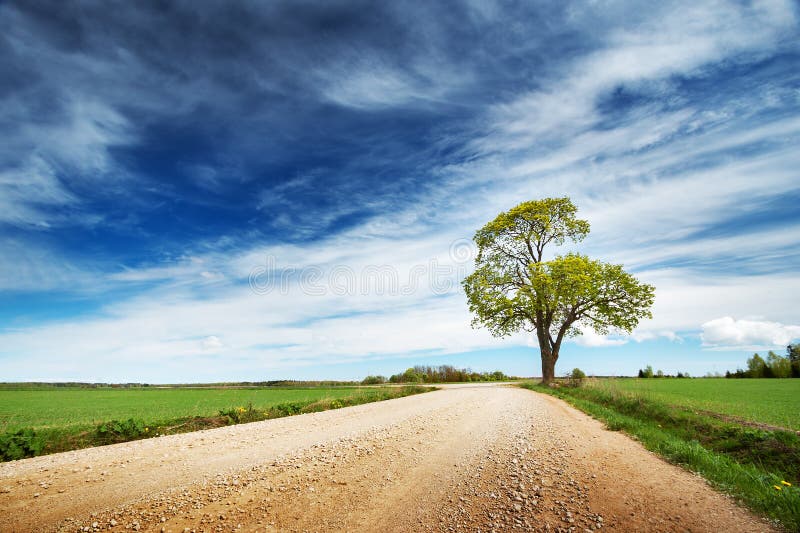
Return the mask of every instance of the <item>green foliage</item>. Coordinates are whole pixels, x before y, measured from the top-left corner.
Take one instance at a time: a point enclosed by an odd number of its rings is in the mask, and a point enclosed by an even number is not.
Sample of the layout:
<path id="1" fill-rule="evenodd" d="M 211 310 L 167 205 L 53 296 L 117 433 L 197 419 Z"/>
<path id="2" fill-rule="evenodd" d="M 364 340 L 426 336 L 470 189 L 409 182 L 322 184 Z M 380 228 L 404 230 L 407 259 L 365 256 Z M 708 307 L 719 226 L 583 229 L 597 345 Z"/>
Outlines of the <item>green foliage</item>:
<path id="1" fill-rule="evenodd" d="M 44 446 L 42 439 L 33 429 L 28 428 L 24 428 L 13 431 L 0 434 L 0 461 L 6 461 L 15 460 L 35 456 L 41 453 Z"/>
<path id="2" fill-rule="evenodd" d="M 227 418 L 229 424 L 235 424 L 252 422 L 266 419 L 266 417 L 263 410 L 259 410 L 255 408 L 251 402 L 245 407 L 241 406 L 227 409 L 220 410 L 218 414 Z"/>
<path id="3" fill-rule="evenodd" d="M 787 356 L 782 356 L 772 351 L 769 352 L 766 361 L 757 353 L 747 359 L 747 370 L 745 371 L 738 369 L 734 372 L 726 371 L 725 378 L 781 378 L 800 377 L 800 348 L 796 348 L 797 345 L 791 345 L 787 347 Z"/>
<path id="4" fill-rule="evenodd" d="M 369 375 L 361 381 L 362 385 L 374 385 L 386 383 L 387 380 L 386 377 L 380 375 L 376 376 Z"/>
<path id="5" fill-rule="evenodd" d="M 791 373 L 791 377 L 796 378 L 800 378 L 800 343 L 788 345 L 787 348 L 787 356 L 790 361 Z"/>
<path id="6" fill-rule="evenodd" d="M 474 372 L 469 369 L 459 369 L 450 365 L 430 366 L 416 365 L 402 373 L 393 375 L 388 379 L 392 383 L 443 383 L 466 382 L 493 381 L 505 381 L 513 379 L 499 370 L 491 373 L 485 372 L 482 373 Z"/>
<path id="7" fill-rule="evenodd" d="M 800 343 L 792 344 L 787 347 L 787 357 L 793 362 L 800 361 Z"/>
<path id="8" fill-rule="evenodd" d="M 409 368 L 403 373 L 403 377 L 401 382 L 408 383 L 418 383 L 423 381 L 423 377 L 420 373 L 416 372 L 414 368 Z"/>
<path id="9" fill-rule="evenodd" d="M 543 250 L 550 243 L 559 245 L 569 240 L 580 241 L 589 233 L 589 223 L 575 217 L 577 209 L 568 198 L 551 198 L 523 203 L 507 212 L 502 213 L 478 231 L 474 238 L 478 248 L 474 272 L 462 282 L 473 318 L 472 327 L 486 327 L 494 336 L 503 337 L 520 330 L 536 333 L 542 356 L 544 380 L 552 379 L 561 344 L 566 337 L 580 334 L 581 327 L 594 329 L 598 334 L 608 334 L 611 330 L 631 332 L 642 318 L 649 318 L 654 296 L 654 287 L 640 282 L 624 271 L 621 265 L 607 264 L 573 252 L 544 261 Z"/>
<path id="10" fill-rule="evenodd" d="M 98 442 L 106 444 L 122 442 L 139 439 L 146 435 L 149 431 L 143 420 L 139 419 L 130 418 L 126 420 L 113 420 L 99 424 L 96 428 L 96 433 Z"/>
<path id="11" fill-rule="evenodd" d="M 766 363 L 757 353 L 747 360 L 747 365 L 748 369 L 749 377 L 756 378 L 761 378 L 765 377 Z"/>
<path id="12" fill-rule="evenodd" d="M 769 351 L 766 363 L 772 378 L 788 378 L 792 375 L 790 358 L 781 356 L 772 351 Z"/>
<path id="13" fill-rule="evenodd" d="M 581 386 L 586 378 L 585 374 L 582 370 L 578 368 L 574 368 L 568 375 L 569 381 L 569 385 L 573 387 L 577 387 Z"/>

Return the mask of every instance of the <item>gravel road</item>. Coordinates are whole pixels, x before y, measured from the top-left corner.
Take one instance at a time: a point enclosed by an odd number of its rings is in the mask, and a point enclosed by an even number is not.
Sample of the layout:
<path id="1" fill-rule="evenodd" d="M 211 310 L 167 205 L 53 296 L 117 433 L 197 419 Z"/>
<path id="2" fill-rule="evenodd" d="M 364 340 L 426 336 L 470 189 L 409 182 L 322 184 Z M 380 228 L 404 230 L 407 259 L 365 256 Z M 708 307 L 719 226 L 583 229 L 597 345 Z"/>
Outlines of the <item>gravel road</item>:
<path id="1" fill-rule="evenodd" d="M 771 526 L 710 488 L 701 478 L 666 463 L 623 435 L 605 430 L 601 424 L 554 398 L 511 386 L 450 386 L 439 391 L 355 407 L 72 452 L 0 464 L 0 531 L 161 531 L 165 532 L 236 531 L 618 531 L 773 531 Z"/>

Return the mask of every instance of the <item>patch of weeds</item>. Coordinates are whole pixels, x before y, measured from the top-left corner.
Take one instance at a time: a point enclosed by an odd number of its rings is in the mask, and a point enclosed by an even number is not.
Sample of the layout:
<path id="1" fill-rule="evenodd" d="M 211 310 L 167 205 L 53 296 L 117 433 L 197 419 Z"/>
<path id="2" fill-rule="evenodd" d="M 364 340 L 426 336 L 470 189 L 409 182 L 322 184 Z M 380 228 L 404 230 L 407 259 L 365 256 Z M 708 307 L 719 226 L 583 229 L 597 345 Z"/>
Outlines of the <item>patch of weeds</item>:
<path id="1" fill-rule="evenodd" d="M 44 447 L 44 443 L 42 439 L 33 429 L 28 428 L 24 428 L 13 431 L 8 431 L 0 436 L 0 460 L 5 461 L 15 460 L 38 455 Z"/>
<path id="2" fill-rule="evenodd" d="M 96 428 L 96 436 L 98 444 L 109 444 L 123 442 L 140 439 L 147 435 L 150 431 L 150 429 L 143 420 L 131 418 L 123 421 L 115 420 L 99 424 Z"/>
<path id="3" fill-rule="evenodd" d="M 237 407 L 219 411 L 220 416 L 227 417 L 229 425 L 230 424 L 248 423 L 263 420 L 267 418 L 265 412 L 254 408 L 253 404 L 249 403 L 246 407 Z"/>

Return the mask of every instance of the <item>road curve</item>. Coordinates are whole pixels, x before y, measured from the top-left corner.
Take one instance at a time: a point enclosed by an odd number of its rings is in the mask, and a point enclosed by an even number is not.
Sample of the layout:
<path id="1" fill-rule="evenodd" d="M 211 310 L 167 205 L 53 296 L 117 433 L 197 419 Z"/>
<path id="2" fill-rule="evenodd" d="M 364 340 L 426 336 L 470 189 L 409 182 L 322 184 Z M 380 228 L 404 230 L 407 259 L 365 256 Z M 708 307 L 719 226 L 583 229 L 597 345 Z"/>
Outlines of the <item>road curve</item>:
<path id="1" fill-rule="evenodd" d="M 601 424 L 554 398 L 511 386 L 460 386 L 414 396 L 331 411 L 77 451 L 0 464 L 0 531 L 140 531 L 187 532 L 198 531 L 563 531 L 773 531 L 770 525 L 710 488 L 701 478 L 668 464 L 622 434 L 605 430 Z"/>

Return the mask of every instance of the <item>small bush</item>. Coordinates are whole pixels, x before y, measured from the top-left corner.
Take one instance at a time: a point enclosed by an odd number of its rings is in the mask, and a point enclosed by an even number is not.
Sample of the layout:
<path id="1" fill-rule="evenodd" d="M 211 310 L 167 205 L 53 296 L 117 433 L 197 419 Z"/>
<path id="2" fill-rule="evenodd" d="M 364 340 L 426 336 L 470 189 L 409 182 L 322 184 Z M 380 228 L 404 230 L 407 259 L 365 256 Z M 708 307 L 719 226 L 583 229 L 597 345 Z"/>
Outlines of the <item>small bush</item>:
<path id="1" fill-rule="evenodd" d="M 273 406 L 270 410 L 272 412 L 270 418 L 277 417 L 288 416 L 298 414 L 302 411 L 303 408 L 307 406 L 310 402 L 287 402 Z"/>
<path id="2" fill-rule="evenodd" d="M 585 380 L 586 376 L 584 372 L 578 368 L 574 368 L 568 376 L 569 381 L 569 385 L 573 387 L 578 387 L 582 385 L 584 380 Z"/>
<path id="3" fill-rule="evenodd" d="M 96 429 L 96 435 L 99 441 L 106 444 L 122 442 L 139 439 L 149 434 L 149 430 L 141 419 L 132 418 L 122 421 L 114 420 L 100 424 Z"/>
<path id="4" fill-rule="evenodd" d="M 38 455 L 42 450 L 44 446 L 42 439 L 36 433 L 33 429 L 27 428 L 7 433 L 0 435 L 0 459 L 3 461 L 15 460 Z"/>
<path id="5" fill-rule="evenodd" d="M 329 407 L 331 409 L 338 409 L 343 407 L 344 405 L 342 401 L 338 399 L 335 399 L 330 402 Z"/>

